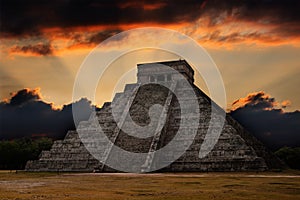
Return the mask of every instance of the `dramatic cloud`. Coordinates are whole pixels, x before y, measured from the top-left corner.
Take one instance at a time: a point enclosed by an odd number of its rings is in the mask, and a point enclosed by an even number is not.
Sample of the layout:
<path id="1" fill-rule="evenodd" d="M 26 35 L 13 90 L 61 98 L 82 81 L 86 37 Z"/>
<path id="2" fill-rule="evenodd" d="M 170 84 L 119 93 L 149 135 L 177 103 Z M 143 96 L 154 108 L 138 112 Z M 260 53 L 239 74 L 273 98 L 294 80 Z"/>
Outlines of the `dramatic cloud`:
<path id="1" fill-rule="evenodd" d="M 49 44 L 38 44 L 34 45 L 20 46 L 15 46 L 10 49 L 10 53 L 15 54 L 23 54 L 30 55 L 45 56 L 52 55 L 53 53 L 53 49 L 51 45 Z"/>
<path id="2" fill-rule="evenodd" d="M 288 101 L 278 102 L 273 98 L 269 95 L 261 91 L 262 92 L 250 93 L 247 97 L 239 99 L 233 103 L 233 110 L 229 113 L 259 139 L 272 149 L 277 149 L 283 146 L 296 146 L 300 144 L 300 111 L 290 112 L 286 112 L 282 109 L 291 104 L 292 103 Z"/>
<path id="3" fill-rule="evenodd" d="M 176 23 L 179 21 L 188 21 L 196 19 L 199 15 L 196 8 L 200 8 L 202 1 L 197 1 L 195 0 L 187 2 L 179 1 L 172 1 L 168 2 L 162 1 L 143 1 L 143 5 L 140 1 L 127 1 L 125 4 L 124 1 L 99 1 L 93 0 L 87 1 L 83 0 L 57 1 L 41 1 L 39 2 L 31 0 L 25 2 L 21 0 L 5 0 L 1 2 L 1 8 L 2 30 L 7 36 L 25 34 L 34 35 L 39 34 L 43 28 L 63 27 L 64 28 L 80 26 L 107 25 L 115 24 L 114 25 L 137 23 L 153 22 L 158 23 Z"/>
<path id="4" fill-rule="evenodd" d="M 40 135 L 47 136 L 55 138 L 62 138 L 66 134 L 68 130 L 74 129 L 74 125 L 72 113 L 72 105 L 79 106 L 86 108 L 90 111 L 94 108 L 91 104 L 91 102 L 86 99 L 82 99 L 72 104 L 65 105 L 62 109 L 54 109 L 52 105 L 43 101 L 40 94 L 38 89 L 33 90 L 27 89 L 23 89 L 13 94 L 9 100 L 0 102 L 0 139 L 8 139 L 21 137 L 28 136 L 33 136 Z M 89 112 L 82 114 L 82 120 L 87 120 L 91 113 Z"/>
<path id="5" fill-rule="evenodd" d="M 10 100 L 9 104 L 13 106 L 18 106 L 22 105 L 22 104 L 27 102 L 36 101 L 41 99 L 40 90 L 39 88 L 37 89 L 30 90 L 26 88 L 14 93 L 11 94 L 12 96 Z"/>
<path id="6" fill-rule="evenodd" d="M 232 103 L 232 109 L 235 110 L 238 108 L 244 107 L 251 106 L 256 109 L 263 110 L 273 109 L 274 107 L 278 105 L 278 104 L 275 100 L 275 98 L 269 97 L 271 96 L 262 91 L 259 92 L 251 93 L 246 96 L 248 97 L 238 99 Z"/>
<path id="7" fill-rule="evenodd" d="M 107 28 L 122 26 L 132 24 L 140 24 L 140 26 L 147 24 L 154 24 L 162 26 L 171 24 L 175 25 L 187 23 L 191 25 L 202 19 L 207 19 L 209 23 L 205 24 L 201 23 L 197 28 L 204 29 L 202 28 L 218 27 L 222 25 L 226 26 L 230 23 L 235 24 L 244 23 L 252 26 L 264 26 L 269 28 L 268 32 L 263 32 L 271 38 L 275 35 L 283 37 L 299 37 L 300 31 L 300 2 L 296 0 L 229 0 L 225 1 L 221 0 L 191 0 L 185 1 L 177 0 L 173 1 L 163 0 L 145 1 L 131 0 L 126 2 L 122 1 L 72 0 L 66 1 L 41 1 L 3 0 L 1 3 L 1 27 L 2 37 L 9 37 L 21 35 L 41 35 L 44 30 L 59 28 L 64 29 L 75 27 L 81 27 L 102 26 Z M 227 38 L 234 38 L 235 34 L 253 37 L 256 32 L 246 33 L 241 28 L 239 33 L 227 34 Z"/>
<path id="8" fill-rule="evenodd" d="M 70 36 L 69 38 L 71 42 L 69 43 L 72 43 L 67 46 L 67 48 L 73 49 L 71 48 L 86 47 L 94 47 L 106 39 L 122 31 L 123 30 L 117 29 L 106 29 L 108 30 L 100 31 L 91 31 L 88 33 L 77 32 L 77 33 Z"/>
<path id="9" fill-rule="evenodd" d="M 159 2 L 151 1 L 153 2 L 148 2 L 136 1 L 135 0 L 131 1 L 121 2 L 118 6 L 123 9 L 126 8 L 134 8 L 148 10 L 154 10 L 162 8 L 166 6 L 168 4 L 165 2 Z"/>
<path id="10" fill-rule="evenodd" d="M 281 104 L 282 108 L 285 108 L 291 105 L 291 101 L 287 100 L 283 101 Z"/>

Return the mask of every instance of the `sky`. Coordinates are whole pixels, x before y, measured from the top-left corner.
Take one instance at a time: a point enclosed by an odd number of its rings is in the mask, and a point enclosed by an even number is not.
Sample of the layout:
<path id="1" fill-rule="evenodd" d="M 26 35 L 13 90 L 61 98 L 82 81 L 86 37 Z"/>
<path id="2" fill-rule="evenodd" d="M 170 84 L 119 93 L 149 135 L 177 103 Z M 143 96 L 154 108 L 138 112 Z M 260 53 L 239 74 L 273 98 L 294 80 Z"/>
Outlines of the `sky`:
<path id="1" fill-rule="evenodd" d="M 101 42 L 117 34 L 134 28 L 153 27 L 159 27 L 174 30 L 186 35 L 194 40 L 207 51 L 218 67 L 224 82 L 227 99 L 227 111 L 236 113 L 245 107 L 250 107 L 259 103 L 255 101 L 246 101 L 254 94 L 263 94 L 259 101 L 263 102 L 273 98 L 275 103 L 267 107 L 259 107 L 263 112 L 278 110 L 283 115 L 297 112 L 300 108 L 300 94 L 298 88 L 300 84 L 300 2 L 296 0 L 208 0 L 168 1 L 164 0 L 142 1 L 133 0 L 125 1 L 65 0 L 42 1 L 0 0 L 0 92 L 1 106 L 8 106 L 14 97 L 21 93 L 25 98 L 28 93 L 38 98 L 22 99 L 26 102 L 42 102 L 50 106 L 51 110 L 61 111 L 67 106 L 72 104 L 72 94 L 75 77 L 86 56 Z M 103 102 L 110 101 L 113 95 L 112 90 L 117 81 L 116 77 L 127 70 L 134 68 L 137 63 L 142 62 L 178 59 L 178 55 L 168 52 L 144 50 L 135 54 L 128 55 L 134 61 L 128 66 L 124 63 L 126 70 L 121 69 L 121 61 L 113 66 L 111 72 L 112 76 L 104 84 L 97 86 L 97 99 L 93 103 L 101 108 Z M 196 84 L 207 93 L 208 92 L 200 77 L 196 77 Z M 299 119 L 295 119 L 296 127 L 300 124 Z M 263 134 L 269 135 L 268 131 L 262 130 Z M 128 80 L 133 81 L 134 77 Z"/>

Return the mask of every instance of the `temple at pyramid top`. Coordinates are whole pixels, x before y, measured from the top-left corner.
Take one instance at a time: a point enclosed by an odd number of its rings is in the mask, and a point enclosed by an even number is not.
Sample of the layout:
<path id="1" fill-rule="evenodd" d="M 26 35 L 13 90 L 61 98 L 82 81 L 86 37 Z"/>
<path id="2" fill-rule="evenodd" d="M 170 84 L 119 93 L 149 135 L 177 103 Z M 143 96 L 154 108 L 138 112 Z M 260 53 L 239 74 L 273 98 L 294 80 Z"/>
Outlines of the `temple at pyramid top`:
<path id="1" fill-rule="evenodd" d="M 139 64 L 137 65 L 138 69 L 138 82 L 140 83 L 157 82 L 162 82 L 176 80 L 180 78 L 177 73 L 169 69 L 171 68 L 181 73 L 190 83 L 194 83 L 194 71 L 190 65 L 184 60 L 177 60 L 173 61 L 167 61 L 151 63 L 145 63 Z"/>

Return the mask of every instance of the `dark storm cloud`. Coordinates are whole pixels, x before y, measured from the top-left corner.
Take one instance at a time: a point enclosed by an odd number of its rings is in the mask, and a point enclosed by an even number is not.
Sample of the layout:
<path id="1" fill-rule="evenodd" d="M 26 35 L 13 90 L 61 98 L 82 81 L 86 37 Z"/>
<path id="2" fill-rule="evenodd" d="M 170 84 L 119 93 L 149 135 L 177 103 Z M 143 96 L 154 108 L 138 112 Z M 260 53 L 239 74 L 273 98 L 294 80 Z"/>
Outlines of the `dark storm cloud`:
<path id="1" fill-rule="evenodd" d="M 78 33 L 71 35 L 71 33 L 68 37 L 71 39 L 72 43 L 69 46 L 69 48 L 73 48 L 82 45 L 92 46 L 97 45 L 106 39 L 121 32 L 123 30 L 117 29 L 106 29 L 108 30 L 98 31 L 92 32 L 88 34 L 82 33 Z M 114 37 L 115 40 L 123 39 L 121 37 Z"/>
<path id="2" fill-rule="evenodd" d="M 33 90 L 23 89 L 19 91 L 11 97 L 9 104 L 13 106 L 19 106 L 23 104 L 24 103 L 34 101 L 42 99 L 41 98 L 38 92 L 38 90 Z"/>
<path id="3" fill-rule="evenodd" d="M 300 142 L 300 111 L 286 112 L 281 108 L 276 108 L 275 105 L 278 107 L 279 103 L 275 101 L 275 99 L 270 97 L 263 92 L 259 92 L 250 94 L 246 97 L 236 101 L 234 104 L 239 102 L 243 102 L 240 107 L 229 113 L 252 133 L 259 139 L 272 149 L 277 149 L 284 146 L 299 146 Z M 282 103 L 282 107 L 286 107 L 286 102 Z"/>
<path id="4" fill-rule="evenodd" d="M 181 19 L 188 20 L 194 19 L 199 14 L 192 14 L 191 11 L 197 4 L 201 4 L 201 1 L 190 1 L 186 3 L 173 1 L 165 7 L 159 7 L 156 9 L 143 9 L 143 7 L 137 6 L 132 6 L 122 7 L 123 1 L 96 1 L 92 0 L 46 1 L 44 0 L 40 1 L 28 0 L 30 1 L 14 0 L 3 0 L 1 3 L 1 30 L 4 36 L 26 34 L 39 34 L 41 28 L 58 27 L 63 28 L 80 26 L 101 25 L 109 25 L 134 23 L 143 22 L 154 22 L 169 23 L 176 22 Z M 149 5 L 158 3 L 162 1 L 148 1 Z M 147 5 L 147 0 L 143 2 Z"/>
<path id="5" fill-rule="evenodd" d="M 299 12 L 300 6 L 300 2 L 297 0 L 283 0 L 285 1 L 279 0 L 229 0 L 225 1 L 219 0 L 207 0 L 205 6 L 206 12 L 210 12 L 211 15 L 217 17 L 220 12 L 225 11 L 229 14 L 231 14 L 237 17 L 241 20 L 247 20 L 252 21 L 265 20 L 264 23 L 276 23 L 295 22 L 299 22 L 300 18 L 300 14 Z"/>
<path id="6" fill-rule="evenodd" d="M 256 32 L 245 33 L 241 32 L 234 32 L 227 35 L 224 35 L 221 31 L 217 30 L 210 33 L 208 33 L 201 38 L 203 40 L 213 41 L 220 42 L 230 42 L 228 43 L 234 42 L 238 42 L 246 40 L 260 40 L 266 42 L 274 42 L 279 39 L 277 38 L 273 38 L 272 36 Z"/>
<path id="7" fill-rule="evenodd" d="M 235 20 L 240 20 L 251 21 L 259 23 L 281 25 L 285 27 L 290 27 L 291 30 L 286 29 L 282 29 L 283 32 L 293 34 L 299 34 L 299 29 L 292 26 L 299 27 L 300 13 L 300 1 L 296 0 L 229 0 L 225 1 L 221 0 L 195 0 L 181 1 L 177 0 L 173 1 L 160 0 L 148 1 L 139 1 L 135 0 L 129 1 L 112 1 L 80 0 L 69 0 L 61 1 L 55 0 L 51 1 L 45 0 L 38 1 L 32 0 L 22 1 L 24 0 L 2 0 L 0 5 L 1 9 L 1 28 L 2 36 L 10 36 L 23 34 L 34 35 L 39 34 L 41 29 L 55 27 L 64 28 L 81 26 L 80 27 L 95 25 L 116 25 L 140 23 L 151 22 L 161 24 L 175 24 L 181 22 L 192 22 L 203 15 L 209 16 L 211 20 L 211 26 L 220 22 L 220 14 L 225 12 Z"/>
<path id="8" fill-rule="evenodd" d="M 94 34 L 90 37 L 89 36 L 88 41 L 89 43 L 98 44 L 104 40 L 122 31 L 120 30 L 108 30 L 104 31 L 101 31 Z"/>
<path id="9" fill-rule="evenodd" d="M 253 109 L 264 110 L 269 109 L 273 109 L 276 104 L 278 104 L 275 100 L 275 98 L 269 96 L 269 95 L 262 91 L 253 93 L 247 95 L 247 97 L 243 98 L 237 100 L 232 103 L 233 106 L 240 104 L 240 107 L 252 106 Z"/>
<path id="10" fill-rule="evenodd" d="M 74 129 L 74 125 L 72 113 L 72 105 L 81 106 L 91 111 L 93 107 L 92 107 L 90 102 L 86 99 L 82 99 L 72 104 L 65 105 L 62 109 L 58 110 L 53 108 L 51 104 L 47 103 L 42 100 L 40 95 L 37 90 L 22 89 L 13 95 L 8 102 L 0 102 L 0 139 L 9 139 L 27 136 L 38 135 L 40 134 L 55 138 L 62 138 L 66 133 L 69 129 Z M 82 115 L 82 120 L 87 120 L 90 115 L 90 111 Z"/>
<path id="11" fill-rule="evenodd" d="M 74 124 L 72 114 L 72 105 L 83 107 L 90 111 L 94 108 L 88 100 L 82 99 L 72 104 L 65 105 L 61 110 L 54 109 L 51 104 L 44 102 L 41 97 L 38 90 L 22 89 L 16 93 L 7 101 L 0 102 L 0 139 L 8 139 L 41 134 L 56 138 L 62 138 L 69 129 L 74 129 Z M 300 142 L 300 111 L 290 112 L 286 112 L 281 108 L 276 108 L 280 105 L 285 108 L 290 102 L 285 101 L 280 104 L 273 98 L 263 92 L 249 94 L 249 95 L 234 102 L 234 104 L 239 104 L 239 107 L 229 113 L 253 134 L 271 149 L 277 149 L 283 146 L 299 146 Z M 88 112 L 83 115 L 81 120 L 87 120 L 91 112 Z"/>
<path id="12" fill-rule="evenodd" d="M 49 44 L 35 44 L 35 45 L 17 46 L 12 47 L 10 50 L 11 53 L 17 53 L 32 54 L 36 55 L 45 56 L 52 55 L 53 53 L 53 49 L 51 45 Z"/>

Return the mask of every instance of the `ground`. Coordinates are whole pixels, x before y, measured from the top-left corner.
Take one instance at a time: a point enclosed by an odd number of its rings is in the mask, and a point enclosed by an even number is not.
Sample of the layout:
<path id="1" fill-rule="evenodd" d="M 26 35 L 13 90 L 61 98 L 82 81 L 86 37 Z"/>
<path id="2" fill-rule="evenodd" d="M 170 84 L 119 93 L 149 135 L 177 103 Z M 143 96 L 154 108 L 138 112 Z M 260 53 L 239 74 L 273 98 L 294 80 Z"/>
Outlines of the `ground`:
<path id="1" fill-rule="evenodd" d="M 49 173 L 34 173 L 1 171 L 0 174 L 0 200 L 53 199 L 65 200 L 94 199 L 100 200 L 148 199 L 180 200 L 185 199 L 195 200 L 216 199 L 228 199 L 233 200 L 237 199 L 250 200 L 256 200 L 260 199 L 273 200 L 296 200 L 300 199 L 300 172 L 296 171 L 291 172 L 265 173 L 207 173 L 145 174 L 141 175 L 133 174 L 103 174 Z"/>

